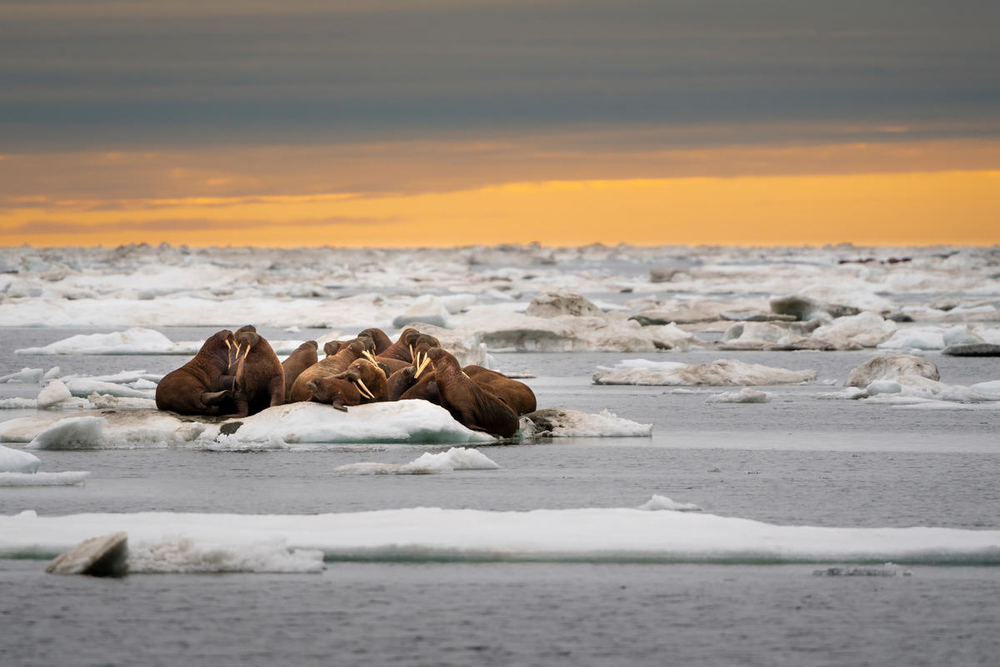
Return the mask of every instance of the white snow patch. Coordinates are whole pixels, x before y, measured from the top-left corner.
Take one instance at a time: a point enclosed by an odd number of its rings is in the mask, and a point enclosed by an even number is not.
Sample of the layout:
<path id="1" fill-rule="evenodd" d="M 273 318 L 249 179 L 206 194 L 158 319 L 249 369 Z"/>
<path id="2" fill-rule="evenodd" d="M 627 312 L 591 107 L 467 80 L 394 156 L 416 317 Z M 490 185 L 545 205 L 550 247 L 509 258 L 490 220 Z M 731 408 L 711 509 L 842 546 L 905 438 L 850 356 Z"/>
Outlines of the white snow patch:
<path id="1" fill-rule="evenodd" d="M 945 348 L 944 335 L 944 329 L 940 327 L 911 327 L 898 330 L 894 335 L 887 340 L 877 345 L 878 349 L 894 349 L 907 350 L 911 349 L 922 350 L 939 350 Z"/>
<path id="2" fill-rule="evenodd" d="M 970 389 L 974 390 L 981 393 L 1000 397 L 1000 380 L 978 383 L 971 385 Z"/>
<path id="3" fill-rule="evenodd" d="M 70 450 L 81 449 L 100 449 L 105 444 L 101 428 L 108 422 L 104 418 L 96 417 L 70 417 L 58 421 L 42 431 L 29 443 L 28 447 L 36 449 Z"/>
<path id="4" fill-rule="evenodd" d="M 65 381 L 65 386 L 72 395 L 85 398 L 94 393 L 123 398 L 143 398 L 148 399 L 153 398 L 153 393 L 149 391 L 143 391 L 135 389 L 113 382 L 106 382 L 90 379 L 70 379 Z"/>
<path id="5" fill-rule="evenodd" d="M 0 399 L 0 409 L 36 409 L 38 406 L 36 400 L 19 397 L 12 397 L 10 398 Z"/>

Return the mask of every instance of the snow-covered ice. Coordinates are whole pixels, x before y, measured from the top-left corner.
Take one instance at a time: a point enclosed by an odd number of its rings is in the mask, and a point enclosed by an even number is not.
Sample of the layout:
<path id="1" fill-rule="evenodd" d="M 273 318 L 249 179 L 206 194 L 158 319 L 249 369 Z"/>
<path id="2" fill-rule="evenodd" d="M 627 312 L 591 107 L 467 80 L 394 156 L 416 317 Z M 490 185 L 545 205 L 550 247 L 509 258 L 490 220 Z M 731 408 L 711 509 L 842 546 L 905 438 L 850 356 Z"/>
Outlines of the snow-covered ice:
<path id="1" fill-rule="evenodd" d="M 445 452 L 435 453 L 425 453 L 416 459 L 406 464 L 396 464 L 364 462 L 343 465 L 336 468 L 334 472 L 341 474 L 374 475 L 411 475 L 430 474 L 460 470 L 497 470 L 500 466 L 475 448 L 453 447 Z"/>
<path id="2" fill-rule="evenodd" d="M 25 383 L 34 384 L 41 381 L 43 374 L 43 369 L 22 368 L 20 371 L 8 374 L 0 377 L 0 383 Z"/>
<path id="3" fill-rule="evenodd" d="M 0 473 L 36 473 L 41 464 L 41 460 L 33 454 L 19 450 L 10 448 L 0 445 Z"/>
<path id="4" fill-rule="evenodd" d="M 745 387 L 737 392 L 726 392 L 710 395 L 706 400 L 707 403 L 768 403 L 771 399 L 767 393 L 756 390 L 749 387 Z"/>
<path id="5" fill-rule="evenodd" d="M 810 370 L 796 371 L 748 363 L 733 359 L 721 359 L 705 364 L 693 364 L 659 370 L 653 365 L 640 366 L 633 364 L 610 370 L 601 370 L 594 373 L 592 379 L 595 384 L 688 386 L 695 385 L 726 386 L 752 386 L 800 383 L 816 379 L 816 371 Z"/>
<path id="6" fill-rule="evenodd" d="M 597 414 L 591 414 L 571 409 L 547 408 L 531 413 L 522 417 L 519 431 L 522 438 L 526 439 L 534 437 L 649 437 L 652 433 L 652 424 L 643 424 L 619 417 L 606 409 Z"/>
<path id="7" fill-rule="evenodd" d="M 929 527 L 889 528 L 824 527 L 774 524 L 691 511 L 648 511 L 661 504 L 654 499 L 648 509 L 604 508 L 516 511 L 493 511 L 423 507 L 403 509 L 311 515 L 195 514 L 158 512 L 40 516 L 30 511 L 0 518 L 0 558 L 51 557 L 91 537 L 125 530 L 132 544 L 177 544 L 177 540 L 189 540 L 200 548 L 217 548 L 238 556 L 251 554 L 262 543 L 276 544 L 291 552 L 301 549 L 322 551 L 326 560 L 534 560 L 761 563 L 816 562 L 859 563 L 1000 564 L 1000 531 Z"/>
<path id="8" fill-rule="evenodd" d="M 30 473 L 0 472 L 0 487 L 72 486 L 82 484 L 91 473 L 87 471 L 67 471 L 65 472 L 40 472 Z"/>
<path id="9" fill-rule="evenodd" d="M 45 387 L 40 391 L 36 399 L 37 409 L 47 409 L 72 398 L 73 394 L 63 382 L 55 378 Z"/>

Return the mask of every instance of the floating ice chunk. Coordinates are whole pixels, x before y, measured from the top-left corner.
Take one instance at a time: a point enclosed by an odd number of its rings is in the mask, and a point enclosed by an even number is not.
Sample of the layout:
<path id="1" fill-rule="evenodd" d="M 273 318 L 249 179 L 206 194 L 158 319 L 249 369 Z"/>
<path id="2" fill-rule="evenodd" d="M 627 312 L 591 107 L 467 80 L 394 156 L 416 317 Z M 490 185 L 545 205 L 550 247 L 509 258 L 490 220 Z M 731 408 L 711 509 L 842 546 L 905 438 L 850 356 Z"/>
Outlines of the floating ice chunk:
<path id="1" fill-rule="evenodd" d="M 469 430 L 451 417 L 447 410 L 425 400 L 374 403 L 350 408 L 347 412 L 336 410 L 332 406 L 309 402 L 296 403 L 273 407 L 247 418 L 223 423 L 221 432 L 229 435 L 230 439 L 243 442 L 268 442 L 275 436 L 289 443 L 335 443 L 390 442 L 420 444 L 492 442 L 493 438 L 486 434 Z"/>
<path id="2" fill-rule="evenodd" d="M 152 394 L 148 391 L 142 391 L 112 382 L 103 382 L 98 380 L 82 379 L 70 379 L 65 382 L 65 386 L 73 396 L 85 398 L 95 393 L 117 397 L 132 398 L 151 398 Z"/>
<path id="3" fill-rule="evenodd" d="M 439 453 L 425 453 L 407 465 L 418 467 L 452 470 L 483 470 L 500 469 L 499 465 L 475 448 L 453 447 L 447 451 Z"/>
<path id="4" fill-rule="evenodd" d="M 176 345 L 163 334 L 154 330 L 142 328 L 131 328 L 124 331 L 102 334 L 85 334 L 77 335 L 55 342 L 43 347 L 28 348 L 16 350 L 16 354 L 58 354 L 62 355 L 73 354 L 172 354 Z"/>
<path id="5" fill-rule="evenodd" d="M 874 528 L 779 525 L 700 512 L 648 511 L 631 508 L 592 508 L 520 511 L 491 511 L 421 507 L 405 509 L 313 515 L 186 514 L 165 512 L 99 513 L 41 517 L 31 513 L 0 517 L 0 558 L 46 557 L 72 547 L 88 537 L 126 530 L 135 548 L 191 539 L 194 549 L 220 549 L 237 557 L 250 555 L 259 543 L 276 544 L 289 551 L 300 549 L 321 550 L 328 560 L 496 560 L 698 562 L 802 562 L 858 564 L 874 563 L 1000 565 L 1000 530 L 976 530 L 938 527 Z"/>
<path id="6" fill-rule="evenodd" d="M 87 471 L 67 471 L 65 472 L 40 472 L 30 473 L 0 472 L 0 487 L 24 487 L 47 486 L 72 486 L 82 484 L 91 473 Z"/>
<path id="7" fill-rule="evenodd" d="M 678 503 L 665 496 L 654 494 L 647 502 L 637 508 L 638 509 L 648 511 L 668 511 L 691 512 L 698 512 L 703 511 L 701 507 L 692 503 Z"/>
<path id="8" fill-rule="evenodd" d="M 70 417 L 58 421 L 42 431 L 31 441 L 28 447 L 36 449 L 66 450 L 85 449 L 101 449 L 105 444 L 102 429 L 103 425 L 107 423 L 104 418 L 96 417 Z"/>
<path id="9" fill-rule="evenodd" d="M 864 577 L 876 576 L 881 577 L 890 577 L 897 576 L 900 572 L 899 568 L 892 563 L 887 563 L 883 566 L 877 567 L 831 567 L 824 569 L 814 571 L 812 576 L 847 577 L 861 576 Z M 903 576 L 910 576 L 912 573 L 908 570 L 902 572 Z"/>
<path id="10" fill-rule="evenodd" d="M 995 381 L 991 381 L 973 384 L 970 388 L 981 393 L 1000 397 L 1000 380 Z"/>
<path id="11" fill-rule="evenodd" d="M 43 374 L 43 369 L 22 368 L 21 371 L 9 374 L 4 376 L 0 376 L 0 383 L 27 383 L 31 384 L 40 382 Z"/>
<path id="12" fill-rule="evenodd" d="M 50 382 L 46 387 L 41 390 L 36 399 L 38 409 L 48 409 L 73 397 L 72 393 L 62 381 L 55 379 Z"/>
<path id="13" fill-rule="evenodd" d="M 461 293 L 441 296 L 437 297 L 451 314 L 455 314 L 459 313 L 473 305 L 476 301 L 476 295 Z"/>
<path id="14" fill-rule="evenodd" d="M 898 382 L 891 380 L 875 380 L 868 385 L 865 389 L 865 392 L 870 396 L 881 394 L 898 394 L 902 392 L 902 385 Z"/>
<path id="15" fill-rule="evenodd" d="M 827 324 L 818 327 L 812 334 L 813 339 L 823 339 L 839 349 L 847 349 L 855 345 L 863 347 L 873 347 L 890 338 L 898 328 L 895 322 L 885 319 L 877 313 L 866 311 L 856 315 L 838 318 Z"/>
<path id="16" fill-rule="evenodd" d="M 652 425 L 639 423 L 619 417 L 606 409 L 596 415 L 568 409 L 554 408 L 535 411 L 522 417 L 520 431 L 523 438 L 536 437 L 650 437 L 652 433 Z"/>
<path id="17" fill-rule="evenodd" d="M 105 394 L 99 394 L 96 391 L 87 396 L 87 401 L 92 408 L 101 410 L 116 409 L 144 409 L 151 410 L 157 407 L 154 399 L 147 398 L 118 397 Z"/>
<path id="18" fill-rule="evenodd" d="M 34 399 L 30 399 L 19 397 L 12 397 L 10 398 L 0 399 L 0 409 L 37 409 L 37 401 Z"/>
<path id="19" fill-rule="evenodd" d="M 614 384 L 667 386 L 678 385 L 688 386 L 695 385 L 726 386 L 791 384 L 814 380 L 817 375 L 815 370 L 796 371 L 747 363 L 730 359 L 720 359 L 707 364 L 687 365 L 672 370 L 658 371 L 645 368 L 625 368 L 595 372 L 592 380 L 596 384 Z"/>
<path id="20" fill-rule="evenodd" d="M 878 349 L 905 349 L 928 350 L 939 350 L 945 348 L 944 337 L 944 330 L 939 327 L 912 327 L 899 330 L 887 340 L 877 345 Z"/>
<path id="21" fill-rule="evenodd" d="M 429 295 L 424 295 L 419 298 L 401 314 L 393 319 L 393 327 L 401 328 L 414 323 L 423 323 L 448 328 L 450 312 L 446 306 L 439 298 Z"/>
<path id="22" fill-rule="evenodd" d="M 311 549 L 289 549 L 285 540 L 254 541 L 239 545 L 219 544 L 205 539 L 195 540 L 181 536 L 171 536 L 156 540 L 144 540 L 131 548 L 128 560 L 130 574 L 163 573 L 315 573 L 324 570 L 322 551 Z"/>
<path id="23" fill-rule="evenodd" d="M 61 378 L 64 382 L 72 380 L 83 380 L 119 384 L 133 384 L 141 380 L 157 383 L 162 379 L 163 374 L 150 373 L 144 370 L 128 371 L 124 370 L 114 374 L 95 376 L 72 375 Z"/>
<path id="24" fill-rule="evenodd" d="M 970 331 L 968 325 L 957 325 L 944 331 L 943 336 L 943 343 L 945 347 L 956 345 L 975 345 L 985 343 L 984 339 L 980 336 Z"/>
<path id="25" fill-rule="evenodd" d="M 128 548 L 127 535 L 124 531 L 85 540 L 75 547 L 61 554 L 46 567 L 46 573 L 65 575 L 80 575 L 120 577 L 126 575 L 128 568 L 127 564 Z"/>
<path id="26" fill-rule="evenodd" d="M 767 403 L 771 401 L 770 397 L 767 393 L 752 389 L 749 387 L 745 387 L 737 392 L 727 392 L 711 395 L 706 400 L 707 403 Z"/>
<path id="27" fill-rule="evenodd" d="M 939 380 L 940 376 L 936 364 L 926 359 L 913 355 L 894 353 L 883 353 L 871 358 L 851 371 L 844 383 L 845 387 L 866 387 L 876 380 L 884 379 L 891 380 L 904 375 L 913 375 L 920 376 L 933 380 Z"/>
<path id="28" fill-rule="evenodd" d="M 381 475 L 404 475 L 431 474 L 456 470 L 478 470 L 499 469 L 499 465 L 474 448 L 450 448 L 447 452 L 435 453 L 426 453 L 409 463 L 405 464 L 370 463 L 366 462 L 349 464 L 338 467 L 333 471 L 342 474 Z"/>
<path id="29" fill-rule="evenodd" d="M 138 390 L 155 390 L 158 385 L 156 382 L 152 382 L 143 378 L 141 378 L 134 382 L 130 383 L 131 388 Z"/>
<path id="30" fill-rule="evenodd" d="M 59 366 L 53 366 L 43 375 L 42 380 L 51 380 L 56 379 L 60 376 L 61 370 Z"/>
<path id="31" fill-rule="evenodd" d="M 594 304 L 580 294 L 574 293 L 566 293 L 540 292 L 531 302 L 526 310 L 526 314 L 533 317 L 548 318 L 567 315 L 574 316 L 603 317 L 605 313 Z"/>
<path id="32" fill-rule="evenodd" d="M 300 333 L 301 329 L 297 326 L 292 326 L 284 329 L 285 333 Z"/>
<path id="33" fill-rule="evenodd" d="M 36 472 L 40 466 L 41 462 L 39 458 L 31 453 L 6 447 L 0 445 L 0 473 L 12 473 L 31 474 Z"/>

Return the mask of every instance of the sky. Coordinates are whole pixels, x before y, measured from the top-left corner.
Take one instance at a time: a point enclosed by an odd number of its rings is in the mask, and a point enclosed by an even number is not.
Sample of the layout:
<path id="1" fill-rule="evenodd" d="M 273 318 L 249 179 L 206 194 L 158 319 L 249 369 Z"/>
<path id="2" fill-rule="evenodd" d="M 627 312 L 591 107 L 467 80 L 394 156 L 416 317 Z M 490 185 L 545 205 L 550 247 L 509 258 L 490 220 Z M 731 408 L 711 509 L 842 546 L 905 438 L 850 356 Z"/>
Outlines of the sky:
<path id="1" fill-rule="evenodd" d="M 1000 243 L 1000 4 L 994 1 L 718 0 L 669 1 L 455 0 L 232 1 L 0 0 L 0 245 L 112 245 L 143 242 L 199 245 L 436 246 L 478 243 L 611 244 L 879 244 Z"/>

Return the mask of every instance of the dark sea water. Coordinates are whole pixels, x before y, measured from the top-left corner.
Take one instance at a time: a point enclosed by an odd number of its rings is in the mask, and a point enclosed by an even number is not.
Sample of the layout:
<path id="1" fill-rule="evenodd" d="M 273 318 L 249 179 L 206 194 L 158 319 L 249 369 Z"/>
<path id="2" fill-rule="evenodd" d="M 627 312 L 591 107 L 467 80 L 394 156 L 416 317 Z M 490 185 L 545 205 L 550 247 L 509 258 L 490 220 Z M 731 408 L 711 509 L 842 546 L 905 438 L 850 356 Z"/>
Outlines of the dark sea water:
<path id="1" fill-rule="evenodd" d="M 1000 665 L 1000 568 L 919 566 L 887 570 L 897 576 L 813 576 L 827 565 L 772 565 L 522 563 L 329 563 L 322 574 L 135 575 L 119 581 L 44 575 L 44 560 L 0 560 L 0 665 L 471 665 L 737 665 Z M 216 453 L 167 449 L 38 452 L 45 470 L 92 470 L 84 487 L 0 488 L 0 515 L 34 509 L 41 515 L 159 511 L 265 514 L 306 514 L 426 506 L 494 510 L 638 506 L 655 494 L 701 506 L 707 513 L 792 525 L 871 527 L 939 526 L 969 529 L 1000 529 L 1000 410 L 965 406 L 933 411 L 826 398 L 869 353 L 763 353 L 695 351 L 657 355 L 656 360 L 703 362 L 725 357 L 793 369 L 814 368 L 819 380 L 806 385 L 764 388 L 773 398 L 768 404 L 711 404 L 704 401 L 717 387 L 675 394 L 670 387 L 598 387 L 589 383 L 592 371 L 636 354 L 499 354 L 496 362 L 507 371 L 531 370 L 539 405 L 595 412 L 607 408 L 622 417 L 653 425 L 653 438 L 562 439 L 540 444 L 480 447 L 501 469 L 414 476 L 334 475 L 335 466 L 362 461 L 403 463 L 440 448 L 393 445 L 333 446 L 253 453 Z M 0 329 L 0 372 L 57 365 L 66 373 L 111 373 L 124 369 L 166 372 L 186 361 L 184 357 L 30 357 L 12 354 L 19 347 L 43 345 L 86 330 Z M 1000 360 L 951 358 L 928 353 L 951 385 L 1000 379 Z M 37 395 L 38 386 L 0 385 L 0 397 Z M 209 329 L 164 330 L 173 341 L 205 338 Z M 308 338 L 311 333 L 263 332 L 273 338 Z M 25 415 L 24 411 L 2 410 L 0 420 Z"/>

